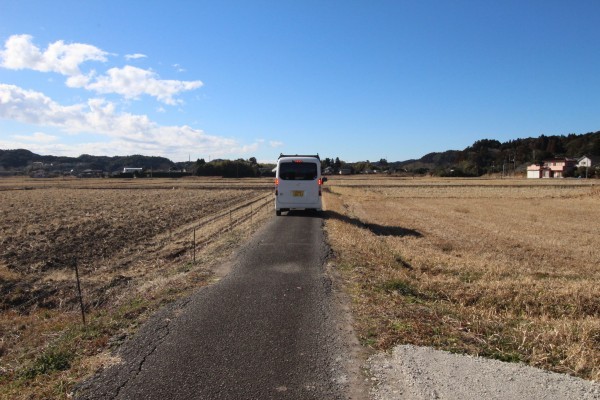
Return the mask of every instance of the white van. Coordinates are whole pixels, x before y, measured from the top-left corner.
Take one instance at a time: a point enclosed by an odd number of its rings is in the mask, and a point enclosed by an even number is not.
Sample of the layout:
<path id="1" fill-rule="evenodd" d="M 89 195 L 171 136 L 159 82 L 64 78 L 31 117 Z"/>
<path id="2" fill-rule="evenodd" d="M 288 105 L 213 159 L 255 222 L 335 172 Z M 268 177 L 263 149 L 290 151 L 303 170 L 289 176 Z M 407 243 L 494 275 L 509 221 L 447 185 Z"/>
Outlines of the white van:
<path id="1" fill-rule="evenodd" d="M 285 155 L 281 154 L 277 162 L 275 185 L 275 205 L 276 215 L 280 216 L 282 211 L 299 210 L 297 209 L 322 211 L 322 194 L 321 190 L 322 184 L 328 179 L 321 176 L 321 163 L 318 155 Z"/>

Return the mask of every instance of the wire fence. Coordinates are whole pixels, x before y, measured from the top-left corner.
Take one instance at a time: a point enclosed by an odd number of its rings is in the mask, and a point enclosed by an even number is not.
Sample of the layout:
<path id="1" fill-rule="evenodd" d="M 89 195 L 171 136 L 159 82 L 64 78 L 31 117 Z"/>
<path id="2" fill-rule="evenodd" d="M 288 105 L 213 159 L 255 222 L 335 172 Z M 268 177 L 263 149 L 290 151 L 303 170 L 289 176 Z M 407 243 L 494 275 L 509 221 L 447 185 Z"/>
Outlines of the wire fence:
<path id="1" fill-rule="evenodd" d="M 205 246 L 219 239 L 222 235 L 237 231 L 252 233 L 268 218 L 274 216 L 274 198 L 272 192 L 264 193 L 245 199 L 218 212 L 207 215 L 202 215 L 192 221 L 171 227 L 140 244 L 138 251 L 145 251 L 166 259 L 170 262 L 196 263 L 196 254 Z M 26 312 L 32 307 L 37 308 L 36 304 L 43 303 L 47 296 L 60 296 L 58 308 L 73 301 L 77 302 L 81 311 L 82 321 L 85 325 L 86 317 L 85 312 L 98 301 L 90 297 L 89 291 L 96 292 L 94 288 L 96 279 L 89 275 L 90 271 L 99 272 L 98 267 L 92 267 L 94 262 L 86 261 L 74 256 L 65 260 L 64 267 L 72 271 L 73 275 L 73 297 L 61 295 L 57 289 L 42 290 L 33 293 L 24 301 L 12 306 L 15 311 Z M 86 306 L 82 292 L 88 292 Z M 130 255 L 125 257 L 125 263 L 129 262 Z"/>
<path id="2" fill-rule="evenodd" d="M 234 229 L 247 227 L 252 232 L 259 222 L 263 220 L 269 216 L 268 211 L 274 210 L 273 197 L 272 193 L 254 198 L 241 204 L 211 216 L 205 218 L 183 229 L 186 231 L 193 231 L 192 236 L 192 256 L 194 263 L 196 251 L 198 246 L 206 245 L 224 233 L 233 231 Z"/>
<path id="3" fill-rule="evenodd" d="M 273 193 L 254 197 L 234 206 L 187 224 L 173 228 L 155 238 L 155 242 L 159 245 L 152 250 L 157 251 L 171 246 L 170 252 L 173 259 L 186 259 L 196 264 L 196 254 L 199 248 L 216 240 L 224 234 L 238 229 L 247 230 L 252 233 L 259 224 L 271 216 L 275 216 Z M 85 285 L 81 285 L 80 274 L 77 261 L 75 259 L 73 267 L 75 275 L 78 301 L 80 306 L 83 324 L 86 324 L 86 307 L 82 295 L 82 289 Z"/>

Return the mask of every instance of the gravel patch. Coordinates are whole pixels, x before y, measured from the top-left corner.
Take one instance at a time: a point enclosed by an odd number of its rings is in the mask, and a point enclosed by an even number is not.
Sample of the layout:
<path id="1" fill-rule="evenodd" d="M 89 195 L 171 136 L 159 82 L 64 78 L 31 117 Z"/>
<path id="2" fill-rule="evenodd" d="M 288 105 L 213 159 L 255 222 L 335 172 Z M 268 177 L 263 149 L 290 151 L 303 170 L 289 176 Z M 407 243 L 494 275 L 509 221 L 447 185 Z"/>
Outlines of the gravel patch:
<path id="1" fill-rule="evenodd" d="M 372 376 L 373 387 L 371 393 L 371 398 L 377 400 L 402 399 L 459 399 L 463 400 L 478 399 L 540 399 L 553 400 L 576 399 L 580 400 L 600 399 L 600 384 L 567 375 L 545 371 L 519 363 L 509 363 L 478 357 L 459 355 L 426 347 L 419 347 L 408 345 L 394 347 L 392 354 L 380 353 L 369 358 L 368 363 Z"/>

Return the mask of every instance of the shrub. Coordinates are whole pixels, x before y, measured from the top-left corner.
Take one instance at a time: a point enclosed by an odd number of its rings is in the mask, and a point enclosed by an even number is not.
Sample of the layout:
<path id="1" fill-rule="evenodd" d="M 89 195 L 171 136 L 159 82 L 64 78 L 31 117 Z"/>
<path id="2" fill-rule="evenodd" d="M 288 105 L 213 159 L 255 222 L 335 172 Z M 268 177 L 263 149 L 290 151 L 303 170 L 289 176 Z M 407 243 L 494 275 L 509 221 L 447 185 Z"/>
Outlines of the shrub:
<path id="1" fill-rule="evenodd" d="M 55 348 L 50 348 L 39 356 L 33 363 L 33 365 L 27 368 L 22 372 L 22 376 L 27 379 L 32 379 L 37 376 L 43 374 L 47 374 L 56 371 L 63 371 L 69 369 L 71 365 L 71 361 L 73 360 L 73 353 Z"/>

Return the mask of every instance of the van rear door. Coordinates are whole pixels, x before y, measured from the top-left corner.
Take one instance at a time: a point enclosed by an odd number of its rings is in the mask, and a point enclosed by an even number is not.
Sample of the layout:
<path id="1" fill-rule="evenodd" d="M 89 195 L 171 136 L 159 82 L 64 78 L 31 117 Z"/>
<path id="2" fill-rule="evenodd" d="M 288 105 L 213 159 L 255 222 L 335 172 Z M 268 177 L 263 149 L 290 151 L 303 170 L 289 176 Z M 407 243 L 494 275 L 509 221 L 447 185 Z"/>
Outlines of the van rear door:
<path id="1" fill-rule="evenodd" d="M 321 208 L 318 179 L 319 177 L 319 168 L 318 161 L 297 159 L 280 160 L 277 173 L 278 177 L 278 201 L 280 204 L 280 208 Z"/>

